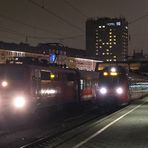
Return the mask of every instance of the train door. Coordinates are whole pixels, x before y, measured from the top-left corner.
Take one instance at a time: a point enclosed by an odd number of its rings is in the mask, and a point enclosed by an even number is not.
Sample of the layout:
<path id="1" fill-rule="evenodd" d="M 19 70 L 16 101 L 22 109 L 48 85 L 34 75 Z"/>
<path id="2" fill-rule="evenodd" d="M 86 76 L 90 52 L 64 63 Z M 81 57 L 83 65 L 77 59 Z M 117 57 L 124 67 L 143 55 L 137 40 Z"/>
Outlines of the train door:
<path id="1" fill-rule="evenodd" d="M 34 72 L 33 76 L 32 77 L 32 82 L 33 86 L 32 89 L 33 87 L 34 98 L 38 100 L 40 99 L 40 90 L 41 86 L 39 85 L 41 85 L 40 80 L 40 76 L 41 78 L 40 74 L 40 70 L 39 69 L 35 69 Z"/>

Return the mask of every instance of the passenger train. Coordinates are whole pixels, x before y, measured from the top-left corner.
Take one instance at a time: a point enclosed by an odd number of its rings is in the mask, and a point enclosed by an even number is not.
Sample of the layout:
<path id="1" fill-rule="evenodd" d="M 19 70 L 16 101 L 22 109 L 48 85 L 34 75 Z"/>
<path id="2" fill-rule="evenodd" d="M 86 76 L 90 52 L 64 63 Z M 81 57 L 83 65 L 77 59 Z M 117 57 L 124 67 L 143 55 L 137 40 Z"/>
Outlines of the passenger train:
<path id="1" fill-rule="evenodd" d="M 72 105 L 88 103 L 103 104 L 107 103 L 109 99 L 111 103 L 117 103 L 118 105 L 125 104 L 129 103 L 131 96 L 137 92 L 138 96 L 142 91 L 142 95 L 148 92 L 148 87 L 146 88 L 148 83 L 148 79 L 142 77 L 136 81 L 137 77 L 135 74 L 134 81 L 132 75 L 129 76 L 127 71 L 123 68 L 119 66 L 110 67 L 106 67 L 102 72 L 82 71 L 75 69 L 63 68 L 55 65 L 51 65 L 44 61 L 40 61 L 34 58 L 22 59 L 24 58 L 17 58 L 7 61 L 7 64 L 0 64 L 0 112 L 23 113 L 33 112 L 38 109 L 47 108 L 53 107 L 58 108 L 68 105 Z M 144 85 L 145 83 L 145 88 L 141 90 L 138 90 L 138 85 Z M 115 98 L 111 100 L 110 98 Z M 112 101 L 116 100 L 117 102 Z M 132 91 L 134 92 L 132 95 Z"/>
<path id="2" fill-rule="evenodd" d="M 129 69 L 125 69 L 124 67 L 120 66 L 113 64 L 115 65 L 108 66 L 103 69 L 99 76 L 99 89 L 97 97 L 99 98 L 99 103 L 102 104 L 108 104 L 106 103 L 117 105 L 124 105 L 130 103 L 130 101 L 141 97 L 148 94 L 148 77 L 143 75 L 141 75 Z"/>

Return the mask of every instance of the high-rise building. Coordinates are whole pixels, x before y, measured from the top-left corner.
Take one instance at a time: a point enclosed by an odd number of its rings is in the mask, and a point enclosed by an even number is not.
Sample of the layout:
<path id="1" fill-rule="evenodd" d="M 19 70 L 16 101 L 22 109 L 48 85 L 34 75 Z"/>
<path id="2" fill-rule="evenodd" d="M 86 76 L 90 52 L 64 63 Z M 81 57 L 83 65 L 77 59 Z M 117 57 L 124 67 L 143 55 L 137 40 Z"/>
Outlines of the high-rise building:
<path id="1" fill-rule="evenodd" d="M 111 61 L 125 61 L 127 60 L 128 52 L 128 22 L 124 19 L 126 18 L 98 18 L 96 19 L 90 19 L 86 21 L 86 44 L 87 54 L 96 58 L 99 60 L 108 62 Z"/>

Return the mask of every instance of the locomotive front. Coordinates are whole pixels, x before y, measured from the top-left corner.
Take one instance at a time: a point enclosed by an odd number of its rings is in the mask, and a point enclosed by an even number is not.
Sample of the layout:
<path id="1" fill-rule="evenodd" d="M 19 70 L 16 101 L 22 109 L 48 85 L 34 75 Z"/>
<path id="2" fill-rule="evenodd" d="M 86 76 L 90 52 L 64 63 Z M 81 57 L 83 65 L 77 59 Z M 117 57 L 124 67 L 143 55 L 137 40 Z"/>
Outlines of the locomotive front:
<path id="1" fill-rule="evenodd" d="M 27 83 L 28 85 L 26 77 L 27 72 L 24 67 L 20 66 L 22 65 L 17 65 L 1 64 L 0 67 L 0 107 L 0 112 L 17 112 L 24 111 L 26 108 L 28 101 L 28 97 L 27 93 L 29 86 L 28 88 Z"/>
<path id="2" fill-rule="evenodd" d="M 99 82 L 99 87 L 98 94 L 101 101 L 113 103 L 115 102 L 119 104 L 129 103 L 127 102 L 129 101 L 128 94 L 128 79 L 126 71 L 123 67 L 117 66 L 109 66 L 104 69 L 100 75 Z"/>

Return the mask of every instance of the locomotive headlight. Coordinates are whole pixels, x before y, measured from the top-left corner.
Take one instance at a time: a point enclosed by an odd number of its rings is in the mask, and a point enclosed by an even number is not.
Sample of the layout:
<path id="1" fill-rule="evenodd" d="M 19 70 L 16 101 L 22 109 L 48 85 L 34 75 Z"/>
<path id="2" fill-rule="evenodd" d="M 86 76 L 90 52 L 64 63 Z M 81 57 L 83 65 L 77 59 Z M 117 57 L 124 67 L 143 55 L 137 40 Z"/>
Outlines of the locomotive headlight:
<path id="1" fill-rule="evenodd" d="M 8 82 L 6 81 L 2 81 L 1 83 L 2 87 L 7 87 L 8 86 Z"/>
<path id="2" fill-rule="evenodd" d="M 13 103 L 16 108 L 23 108 L 25 106 L 26 102 L 25 98 L 22 96 L 16 96 L 18 97 L 14 98 Z"/>
<path id="3" fill-rule="evenodd" d="M 119 95 L 123 93 L 123 88 L 119 87 L 116 89 L 116 93 L 119 94 Z"/>
<path id="4" fill-rule="evenodd" d="M 105 95 L 107 92 L 107 88 L 103 87 L 101 88 L 99 89 L 101 90 L 99 90 L 102 95 Z"/>

